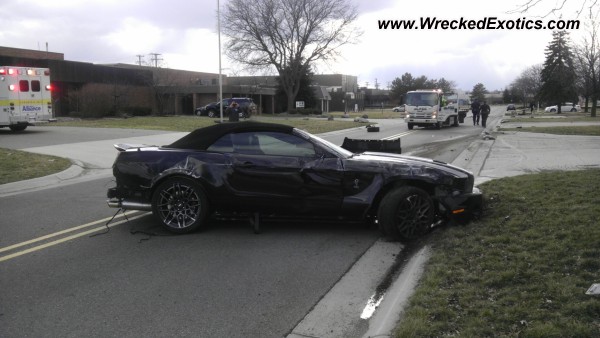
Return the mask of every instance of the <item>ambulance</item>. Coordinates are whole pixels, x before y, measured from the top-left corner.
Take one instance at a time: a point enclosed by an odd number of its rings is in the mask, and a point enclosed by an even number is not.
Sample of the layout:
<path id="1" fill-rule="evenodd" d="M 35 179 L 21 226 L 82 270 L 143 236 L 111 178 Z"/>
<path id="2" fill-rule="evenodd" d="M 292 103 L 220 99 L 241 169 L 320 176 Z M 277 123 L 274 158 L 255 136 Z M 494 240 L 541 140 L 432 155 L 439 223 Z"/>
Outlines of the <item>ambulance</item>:
<path id="1" fill-rule="evenodd" d="M 50 76 L 50 70 L 46 68 L 0 66 L 0 128 L 7 127 L 14 131 L 20 131 L 24 130 L 29 126 L 46 123 L 53 119 Z"/>

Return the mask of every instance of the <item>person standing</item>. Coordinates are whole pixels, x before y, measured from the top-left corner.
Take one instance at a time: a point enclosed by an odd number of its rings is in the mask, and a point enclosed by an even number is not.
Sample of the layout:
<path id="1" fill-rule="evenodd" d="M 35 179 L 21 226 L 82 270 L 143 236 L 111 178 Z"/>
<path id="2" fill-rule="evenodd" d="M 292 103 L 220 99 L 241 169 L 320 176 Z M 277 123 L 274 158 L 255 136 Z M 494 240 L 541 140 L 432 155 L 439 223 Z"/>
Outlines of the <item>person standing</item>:
<path id="1" fill-rule="evenodd" d="M 226 110 L 226 114 L 228 115 L 229 121 L 230 122 L 238 122 L 239 120 L 239 116 L 240 110 L 239 110 L 237 102 L 233 101 L 230 105 Z"/>
<path id="2" fill-rule="evenodd" d="M 480 116 L 480 105 L 478 101 L 476 99 L 471 105 L 471 109 L 473 117 L 473 124 L 474 126 L 479 124 Z"/>
<path id="3" fill-rule="evenodd" d="M 487 105 L 486 101 L 483 101 L 483 103 L 480 108 L 481 120 L 482 127 L 485 128 L 486 126 L 486 122 L 491 110 L 489 105 Z"/>

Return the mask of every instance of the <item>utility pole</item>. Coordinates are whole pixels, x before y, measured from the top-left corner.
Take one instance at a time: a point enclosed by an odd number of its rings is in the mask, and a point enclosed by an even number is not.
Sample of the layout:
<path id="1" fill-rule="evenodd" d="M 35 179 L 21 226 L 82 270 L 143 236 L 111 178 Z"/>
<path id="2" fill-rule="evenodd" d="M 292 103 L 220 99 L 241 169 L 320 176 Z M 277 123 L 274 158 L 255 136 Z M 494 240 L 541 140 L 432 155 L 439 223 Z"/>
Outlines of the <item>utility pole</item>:
<path id="1" fill-rule="evenodd" d="M 137 64 L 140 66 L 142 65 L 142 59 L 143 55 L 139 55 L 139 54 L 135 56 L 138 58 Z"/>
<path id="2" fill-rule="evenodd" d="M 158 61 L 162 61 L 164 59 L 160 58 L 159 60 L 158 56 L 163 55 L 159 53 L 150 53 L 151 57 L 152 56 L 151 60 L 154 64 L 154 67 L 157 68 L 158 68 Z"/>

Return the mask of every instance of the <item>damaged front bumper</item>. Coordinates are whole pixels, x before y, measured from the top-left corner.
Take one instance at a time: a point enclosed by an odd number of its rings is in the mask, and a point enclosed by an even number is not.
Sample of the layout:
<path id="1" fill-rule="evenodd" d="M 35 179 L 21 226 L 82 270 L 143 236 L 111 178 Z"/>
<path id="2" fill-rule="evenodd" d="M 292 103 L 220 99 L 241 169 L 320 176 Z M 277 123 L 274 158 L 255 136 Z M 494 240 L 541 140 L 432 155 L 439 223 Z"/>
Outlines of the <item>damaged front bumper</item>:
<path id="1" fill-rule="evenodd" d="M 480 217 L 482 212 L 483 204 L 483 196 L 479 188 L 473 187 L 472 192 L 455 196 L 447 196 L 441 199 L 440 202 L 443 214 L 452 221 L 463 224 Z"/>

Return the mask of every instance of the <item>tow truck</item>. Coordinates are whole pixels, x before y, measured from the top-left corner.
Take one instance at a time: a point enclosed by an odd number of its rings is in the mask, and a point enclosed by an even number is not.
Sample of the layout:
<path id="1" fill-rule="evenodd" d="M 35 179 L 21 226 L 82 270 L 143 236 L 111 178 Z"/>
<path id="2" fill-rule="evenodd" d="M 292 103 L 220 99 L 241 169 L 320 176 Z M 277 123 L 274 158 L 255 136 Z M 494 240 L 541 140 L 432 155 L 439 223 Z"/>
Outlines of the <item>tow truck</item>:
<path id="1" fill-rule="evenodd" d="M 427 127 L 434 127 L 439 130 L 442 126 L 459 126 L 459 119 L 458 108 L 453 105 L 447 105 L 445 95 L 441 89 L 421 89 L 407 92 L 405 108 L 406 112 L 406 116 L 405 120 L 409 129 L 412 130 L 414 126 Z"/>

